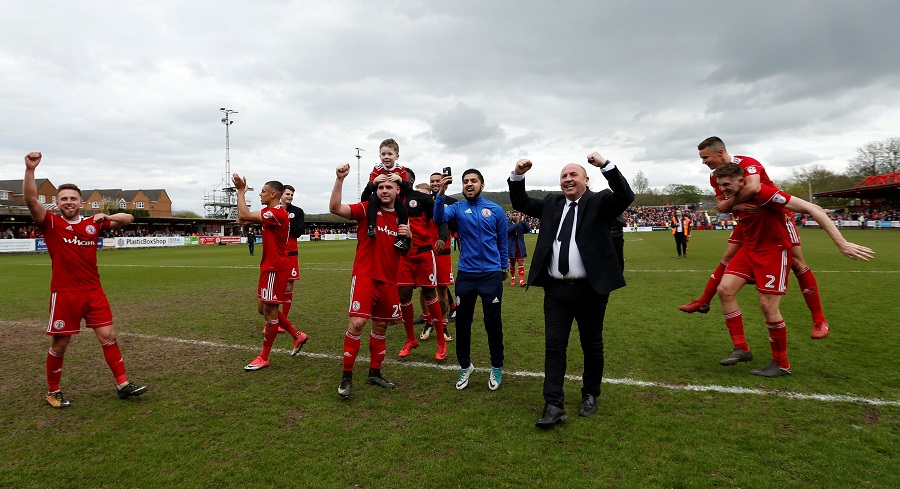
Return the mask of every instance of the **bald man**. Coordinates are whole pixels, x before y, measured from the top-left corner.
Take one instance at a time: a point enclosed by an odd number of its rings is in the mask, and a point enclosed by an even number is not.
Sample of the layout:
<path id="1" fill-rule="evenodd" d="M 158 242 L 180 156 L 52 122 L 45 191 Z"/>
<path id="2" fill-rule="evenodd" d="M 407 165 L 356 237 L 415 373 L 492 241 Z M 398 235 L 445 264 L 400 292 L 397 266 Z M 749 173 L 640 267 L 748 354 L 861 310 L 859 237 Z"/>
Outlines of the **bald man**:
<path id="1" fill-rule="evenodd" d="M 588 188 L 589 178 L 584 167 L 577 164 L 567 164 L 560 173 L 560 184 L 563 194 L 551 194 L 540 200 L 528 197 L 525 188 L 524 175 L 533 165 L 528 159 L 519 160 L 508 181 L 511 202 L 514 209 L 527 215 L 541 219 L 542 225 L 535 248 L 527 284 L 544 288 L 545 344 L 545 377 L 543 393 L 545 403 L 543 415 L 535 424 L 540 428 L 550 428 L 566 419 L 563 388 L 566 366 L 566 351 L 573 320 L 577 322 L 584 359 L 582 398 L 579 415 L 588 416 L 594 413 L 600 390 L 604 363 L 602 330 L 606 306 L 610 292 L 626 285 L 610 231 L 615 219 L 634 201 L 634 194 L 624 177 L 610 161 L 595 152 L 587 156 L 587 163 L 600 169 L 608 182 L 610 189 L 595 193 Z"/>

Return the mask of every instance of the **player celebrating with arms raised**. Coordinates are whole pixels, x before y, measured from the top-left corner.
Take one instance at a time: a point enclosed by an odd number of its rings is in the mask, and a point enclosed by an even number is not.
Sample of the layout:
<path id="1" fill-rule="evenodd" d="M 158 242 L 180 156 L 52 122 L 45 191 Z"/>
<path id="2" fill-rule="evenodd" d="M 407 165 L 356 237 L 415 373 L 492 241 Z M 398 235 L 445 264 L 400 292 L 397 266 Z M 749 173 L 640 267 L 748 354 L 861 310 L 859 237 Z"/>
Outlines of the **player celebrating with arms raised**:
<path id="1" fill-rule="evenodd" d="M 32 152 L 25 156 L 26 168 L 23 189 L 24 200 L 37 227 L 42 230 L 45 242 L 52 261 L 50 316 L 47 333 L 52 338 L 46 361 L 48 391 L 45 402 L 56 408 L 68 407 L 71 403 L 63 395 L 60 389 L 63 360 L 72 335 L 79 333 L 82 318 L 88 328 L 92 329 L 102 346 L 104 357 L 115 378 L 118 396 L 123 399 L 143 394 L 148 387 L 136 385 L 128 381 L 124 364 L 113 327 L 111 309 L 101 285 L 97 264 L 97 246 L 101 232 L 130 224 L 134 219 L 133 215 L 122 213 L 108 215 L 100 213 L 87 218 L 79 215 L 82 205 L 81 191 L 75 184 L 63 184 L 57 190 L 57 204 L 61 215 L 50 214 L 38 199 L 34 173 L 42 158 L 41 152 Z"/>

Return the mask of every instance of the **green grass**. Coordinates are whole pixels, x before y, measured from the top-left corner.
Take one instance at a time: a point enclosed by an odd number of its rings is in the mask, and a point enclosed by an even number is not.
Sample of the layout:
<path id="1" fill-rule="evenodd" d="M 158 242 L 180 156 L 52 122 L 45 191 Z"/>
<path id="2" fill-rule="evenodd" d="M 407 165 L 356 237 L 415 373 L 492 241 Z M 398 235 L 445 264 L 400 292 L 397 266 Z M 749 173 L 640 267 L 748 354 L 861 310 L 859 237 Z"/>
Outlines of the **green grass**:
<path id="1" fill-rule="evenodd" d="M 578 418 L 579 381 L 566 381 L 568 423 L 543 433 L 532 426 L 542 407 L 541 378 L 510 373 L 543 371 L 542 290 L 505 287 L 504 322 L 507 374 L 499 391 L 487 390 L 487 344 L 480 320 L 474 325 L 473 362 L 478 368 L 467 391 L 455 391 L 456 370 L 433 368 L 434 340 L 423 343 L 406 363 L 390 360 L 382 371 L 398 388 L 388 392 L 363 384 L 366 362 L 359 361 L 352 399 L 343 402 L 337 395 L 354 242 L 301 243 L 301 274 L 290 319 L 311 336 L 302 356 L 289 357 L 290 340 L 279 336 L 270 368 L 249 374 L 241 370 L 258 352 L 262 322 L 254 307 L 258 260 L 240 246 L 104 251 L 99 256 L 101 275 L 111 303 L 129 375 L 151 387 L 146 396 L 122 402 L 115 397 L 112 380 L 93 335 L 88 330 L 74 338 L 66 357 L 63 388 L 74 406 L 56 411 L 43 404 L 49 264 L 47 255 L 0 255 L 0 329 L 4 376 L 0 389 L 0 434 L 6 442 L 0 450 L 0 487 L 64 486 L 69 487 L 523 487 L 900 487 L 900 370 L 896 366 L 900 234 L 889 231 L 848 231 L 848 239 L 876 249 L 875 262 L 856 262 L 842 257 L 821 230 L 802 230 L 805 257 L 817 275 L 832 333 L 826 340 L 810 340 L 811 319 L 793 278 L 781 308 L 789 328 L 789 353 L 795 375 L 768 380 L 748 375 L 749 369 L 769 362 L 766 328 L 752 286 L 739 295 L 749 342 L 757 356 L 752 365 L 723 368 L 717 363 L 731 348 L 718 303 L 708 315 L 680 313 L 675 307 L 697 296 L 724 249 L 727 232 L 695 232 L 688 259 L 677 260 L 671 234 L 655 233 L 626 234 L 626 288 L 612 294 L 606 320 L 606 378 L 658 382 L 669 387 L 605 383 L 597 416 Z M 895 405 L 785 398 L 787 392 L 888 400 Z M 765 394 L 699 392 L 676 388 L 687 384 L 755 389 Z M 568 373 L 579 376 L 582 365 L 576 334 L 571 335 Z M 404 342 L 401 325 L 388 329 L 388 354 L 392 360 Z"/>

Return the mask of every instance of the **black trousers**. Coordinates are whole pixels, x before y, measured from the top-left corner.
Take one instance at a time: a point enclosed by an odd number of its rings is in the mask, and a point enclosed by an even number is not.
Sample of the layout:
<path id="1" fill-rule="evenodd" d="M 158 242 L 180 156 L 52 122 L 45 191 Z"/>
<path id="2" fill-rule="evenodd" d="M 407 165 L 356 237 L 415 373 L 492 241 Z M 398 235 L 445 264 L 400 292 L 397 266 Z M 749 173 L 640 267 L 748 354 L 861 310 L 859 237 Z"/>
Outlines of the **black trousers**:
<path id="1" fill-rule="evenodd" d="M 686 255 L 687 249 L 687 238 L 685 234 L 676 232 L 674 236 L 676 244 L 676 249 L 679 256 Z"/>
<path id="2" fill-rule="evenodd" d="M 603 324 L 609 295 L 596 293 L 587 280 L 578 280 L 573 283 L 563 280 L 551 280 L 544 288 L 545 342 L 545 376 L 543 392 L 545 403 L 562 407 L 564 402 L 563 384 L 565 379 L 567 358 L 566 353 L 573 321 L 577 322 L 584 363 L 582 394 L 590 394 L 599 398 L 604 364 L 603 341 Z"/>
<path id="3" fill-rule="evenodd" d="M 471 332 L 476 301 L 480 296 L 484 317 L 484 324 L 487 335 L 492 367 L 503 367 L 504 352 L 501 309 L 503 288 L 502 271 L 480 273 L 464 272 L 460 271 L 457 275 L 455 286 L 455 291 L 459 300 L 456 309 L 456 339 L 455 344 L 458 361 L 461 368 L 468 368 L 471 363 Z"/>

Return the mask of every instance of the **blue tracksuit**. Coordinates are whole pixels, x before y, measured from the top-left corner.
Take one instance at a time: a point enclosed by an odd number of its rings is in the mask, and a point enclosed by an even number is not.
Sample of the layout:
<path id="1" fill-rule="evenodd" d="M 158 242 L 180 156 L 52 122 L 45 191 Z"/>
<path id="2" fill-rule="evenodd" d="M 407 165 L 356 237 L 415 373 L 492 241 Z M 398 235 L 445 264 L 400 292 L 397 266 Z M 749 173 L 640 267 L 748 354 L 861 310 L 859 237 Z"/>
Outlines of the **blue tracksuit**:
<path id="1" fill-rule="evenodd" d="M 508 248 L 506 214 L 500 206 L 480 196 L 474 200 L 463 199 L 445 207 L 445 196 L 436 195 L 433 220 L 439 224 L 454 221 L 463 245 L 458 262 L 455 290 L 457 296 L 456 337 L 455 347 L 460 366 L 467 369 L 470 363 L 471 328 L 476 300 L 481 296 L 485 328 L 488 339 L 492 367 L 503 367 L 502 298 L 503 286 L 502 271 L 506 269 Z"/>

